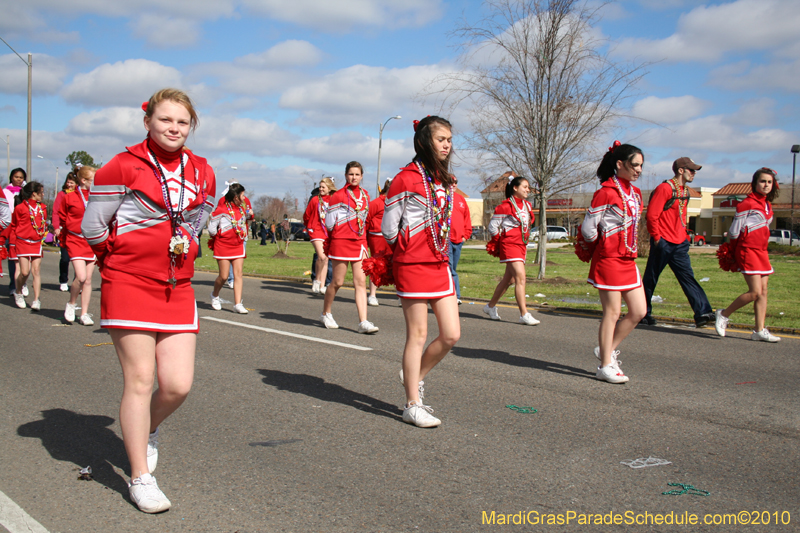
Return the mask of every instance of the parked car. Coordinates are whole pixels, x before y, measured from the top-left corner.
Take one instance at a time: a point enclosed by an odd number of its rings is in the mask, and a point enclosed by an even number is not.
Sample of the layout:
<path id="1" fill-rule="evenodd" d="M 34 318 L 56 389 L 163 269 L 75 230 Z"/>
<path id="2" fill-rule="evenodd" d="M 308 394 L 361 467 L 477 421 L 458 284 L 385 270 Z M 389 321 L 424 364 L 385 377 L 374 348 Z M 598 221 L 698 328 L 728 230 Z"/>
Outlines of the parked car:
<path id="1" fill-rule="evenodd" d="M 704 246 L 706 243 L 706 239 L 705 235 L 699 235 L 694 232 L 690 230 L 689 232 L 690 243 L 697 246 Z"/>
<path id="2" fill-rule="evenodd" d="M 772 242 L 783 245 L 790 245 L 790 230 L 782 229 L 776 229 L 770 231 L 769 242 Z M 800 246 L 800 239 L 796 232 L 791 232 L 791 238 L 793 246 Z"/>
<path id="3" fill-rule="evenodd" d="M 547 226 L 547 240 L 548 242 L 560 239 L 568 239 L 570 236 L 568 231 L 566 228 L 559 226 Z M 536 227 L 531 230 L 531 240 L 538 243 L 539 237 L 539 229 L 540 228 Z"/>
<path id="4" fill-rule="evenodd" d="M 290 233 L 289 240 L 310 241 L 310 237 L 306 228 L 302 223 L 292 222 L 290 225 Z"/>

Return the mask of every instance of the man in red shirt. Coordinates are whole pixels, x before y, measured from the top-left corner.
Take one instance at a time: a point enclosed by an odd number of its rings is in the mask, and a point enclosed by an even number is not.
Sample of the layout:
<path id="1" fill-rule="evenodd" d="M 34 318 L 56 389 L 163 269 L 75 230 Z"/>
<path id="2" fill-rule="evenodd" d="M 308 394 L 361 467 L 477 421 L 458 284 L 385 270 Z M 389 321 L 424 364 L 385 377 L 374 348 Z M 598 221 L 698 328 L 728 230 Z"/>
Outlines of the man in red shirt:
<path id="1" fill-rule="evenodd" d="M 685 294 L 694 312 L 694 319 L 697 327 L 702 327 L 710 321 L 715 321 L 715 316 L 705 293 L 695 278 L 688 254 L 689 247 L 687 226 L 689 193 L 687 184 L 692 182 L 697 171 L 703 168 L 688 157 L 682 157 L 674 161 L 673 166 L 674 177 L 661 183 L 652 193 L 647 209 L 646 216 L 647 229 L 650 234 L 650 252 L 643 279 L 643 283 L 647 305 L 647 313 L 640 323 L 654 326 L 656 322 L 652 315 L 652 297 L 660 275 L 664 268 L 669 265 Z"/>
<path id="2" fill-rule="evenodd" d="M 454 193 L 450 235 L 449 254 L 449 266 L 456 292 L 458 304 L 461 304 L 460 286 L 458 274 L 456 270 L 460 258 L 463 242 L 470 238 L 472 233 L 471 216 L 467 203 L 464 197 L 458 193 Z"/>

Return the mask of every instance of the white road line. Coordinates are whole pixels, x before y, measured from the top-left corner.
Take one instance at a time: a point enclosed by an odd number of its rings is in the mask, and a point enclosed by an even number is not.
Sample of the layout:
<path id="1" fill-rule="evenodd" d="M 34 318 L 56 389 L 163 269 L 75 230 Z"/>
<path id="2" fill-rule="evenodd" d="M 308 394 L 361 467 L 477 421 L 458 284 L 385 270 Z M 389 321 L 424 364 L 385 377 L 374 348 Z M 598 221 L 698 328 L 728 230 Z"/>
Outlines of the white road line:
<path id="1" fill-rule="evenodd" d="M 372 351 L 372 348 L 349 344 L 293 333 L 262 327 L 211 317 L 200 317 L 204 319 L 245 328 L 253 329 L 269 333 L 297 338 L 315 342 L 323 343 L 362 351 Z"/>
<path id="2" fill-rule="evenodd" d="M 46 529 L 28 514 L 12 500 L 5 495 L 1 490 L 0 492 L 0 524 L 4 527 L 11 533 L 50 533 Z"/>

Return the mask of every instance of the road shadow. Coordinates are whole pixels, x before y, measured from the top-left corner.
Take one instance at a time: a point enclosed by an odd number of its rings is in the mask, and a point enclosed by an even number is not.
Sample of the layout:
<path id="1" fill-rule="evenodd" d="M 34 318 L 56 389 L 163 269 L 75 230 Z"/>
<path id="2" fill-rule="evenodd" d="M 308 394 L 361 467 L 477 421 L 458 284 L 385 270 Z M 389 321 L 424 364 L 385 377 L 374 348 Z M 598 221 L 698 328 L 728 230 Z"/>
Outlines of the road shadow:
<path id="1" fill-rule="evenodd" d="M 54 459 L 71 463 L 81 468 L 91 466 L 94 480 L 123 495 L 129 501 L 129 493 L 127 483 L 112 467 L 117 467 L 129 474 L 130 468 L 123 441 L 115 432 L 107 427 L 116 421 L 109 416 L 80 414 L 64 409 L 49 409 L 41 412 L 44 419 L 29 422 L 18 427 L 17 434 L 23 437 L 40 439 L 42 444 Z M 74 478 L 78 477 L 77 467 Z"/>
<path id="2" fill-rule="evenodd" d="M 386 417 L 395 421 L 402 421 L 402 412 L 396 405 L 390 404 L 367 395 L 350 390 L 336 384 L 326 382 L 321 378 L 305 374 L 294 374 L 276 370 L 258 369 L 259 374 L 263 376 L 262 382 L 278 389 L 313 397 L 322 401 L 339 403 L 368 413 Z"/>
<path id="3" fill-rule="evenodd" d="M 292 324 L 296 324 L 306 326 L 320 327 L 321 323 L 319 319 L 312 319 L 303 316 L 272 312 L 261 312 L 261 318 L 269 320 L 274 320 L 285 323 Z"/>
<path id="4" fill-rule="evenodd" d="M 693 328 L 682 326 L 667 327 L 663 325 L 656 325 L 652 326 L 639 324 L 635 327 L 638 330 L 681 335 L 686 336 L 690 336 L 703 339 L 714 338 L 723 339 L 717 335 L 713 325 L 711 327 L 697 328 Z"/>
<path id="5" fill-rule="evenodd" d="M 468 348 L 456 346 L 452 348 L 452 353 L 456 356 L 473 359 L 484 359 L 495 362 L 509 365 L 545 371 L 560 374 L 586 378 L 594 380 L 597 379 L 595 373 L 584 369 L 532 358 L 513 355 L 507 352 L 492 350 Z"/>

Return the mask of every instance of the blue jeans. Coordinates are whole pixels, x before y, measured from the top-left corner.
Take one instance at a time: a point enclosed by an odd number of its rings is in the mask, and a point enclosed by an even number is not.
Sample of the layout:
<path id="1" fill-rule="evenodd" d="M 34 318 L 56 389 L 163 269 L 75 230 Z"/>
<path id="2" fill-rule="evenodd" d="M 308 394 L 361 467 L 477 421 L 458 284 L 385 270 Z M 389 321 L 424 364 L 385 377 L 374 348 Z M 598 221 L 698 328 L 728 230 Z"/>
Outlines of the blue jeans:
<path id="1" fill-rule="evenodd" d="M 59 283 L 64 284 L 68 283 L 69 279 L 69 269 L 70 259 L 66 247 L 62 247 L 60 250 L 59 273 Z"/>
<path id="2" fill-rule="evenodd" d="M 674 244 L 661 238 L 657 246 L 651 236 L 651 247 L 643 279 L 643 283 L 647 305 L 647 315 L 650 316 L 652 312 L 652 305 L 651 300 L 660 275 L 668 264 L 676 277 L 694 312 L 695 321 L 701 316 L 712 312 L 712 308 L 704 291 L 695 279 L 688 252 L 689 248 L 689 241 L 678 244 Z"/>
<path id="3" fill-rule="evenodd" d="M 461 299 L 459 277 L 456 269 L 460 258 L 463 242 L 456 244 L 450 241 L 448 250 L 449 262 L 449 266 L 455 289 L 457 298 Z"/>

